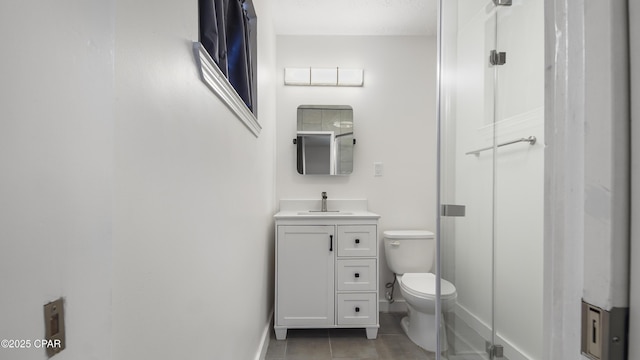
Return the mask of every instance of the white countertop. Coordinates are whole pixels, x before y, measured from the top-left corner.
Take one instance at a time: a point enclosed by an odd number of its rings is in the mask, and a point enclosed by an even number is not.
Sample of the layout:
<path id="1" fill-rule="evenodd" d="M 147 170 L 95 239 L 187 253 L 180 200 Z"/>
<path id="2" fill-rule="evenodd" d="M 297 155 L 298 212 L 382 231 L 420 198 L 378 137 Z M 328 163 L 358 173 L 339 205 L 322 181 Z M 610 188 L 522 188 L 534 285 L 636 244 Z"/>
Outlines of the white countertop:
<path id="1" fill-rule="evenodd" d="M 323 212 L 319 211 L 321 207 L 321 199 L 284 199 L 280 201 L 280 211 L 273 217 L 278 220 L 287 219 L 378 219 L 381 215 L 367 211 L 367 199 L 327 199 L 327 212 Z"/>

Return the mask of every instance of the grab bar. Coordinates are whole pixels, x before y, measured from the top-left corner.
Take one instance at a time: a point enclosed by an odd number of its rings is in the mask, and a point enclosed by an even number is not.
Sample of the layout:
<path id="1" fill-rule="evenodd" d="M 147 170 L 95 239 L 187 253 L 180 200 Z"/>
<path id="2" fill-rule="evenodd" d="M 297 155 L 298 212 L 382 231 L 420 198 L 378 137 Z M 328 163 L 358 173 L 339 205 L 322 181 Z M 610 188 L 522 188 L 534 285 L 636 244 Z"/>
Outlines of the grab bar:
<path id="1" fill-rule="evenodd" d="M 500 147 L 517 143 L 522 142 L 527 142 L 531 145 L 535 144 L 537 140 L 535 136 L 531 136 L 527 138 L 522 138 L 515 140 L 499 144 L 495 147 Z M 492 146 L 488 146 L 490 147 L 487 147 L 468 152 L 467 151 L 466 155 L 472 154 L 477 155 L 481 152 L 487 150 L 489 150 L 495 148 Z"/>

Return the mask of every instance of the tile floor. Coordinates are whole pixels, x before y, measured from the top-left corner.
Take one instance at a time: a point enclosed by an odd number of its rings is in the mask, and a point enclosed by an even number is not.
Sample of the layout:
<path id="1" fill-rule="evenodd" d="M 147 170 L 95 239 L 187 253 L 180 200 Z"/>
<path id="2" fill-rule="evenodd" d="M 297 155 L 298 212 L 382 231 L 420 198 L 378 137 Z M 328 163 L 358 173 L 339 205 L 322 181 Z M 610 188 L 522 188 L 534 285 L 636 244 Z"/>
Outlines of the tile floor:
<path id="1" fill-rule="evenodd" d="M 277 341 L 272 330 L 271 337 L 266 357 L 267 360 L 325 360 L 338 359 L 345 360 L 366 359 L 389 360 L 435 360 L 435 354 L 422 349 L 409 340 L 400 327 L 400 319 L 406 314 L 402 313 L 380 313 L 380 328 L 376 340 L 367 340 L 364 329 L 322 329 L 288 330 L 287 340 Z"/>

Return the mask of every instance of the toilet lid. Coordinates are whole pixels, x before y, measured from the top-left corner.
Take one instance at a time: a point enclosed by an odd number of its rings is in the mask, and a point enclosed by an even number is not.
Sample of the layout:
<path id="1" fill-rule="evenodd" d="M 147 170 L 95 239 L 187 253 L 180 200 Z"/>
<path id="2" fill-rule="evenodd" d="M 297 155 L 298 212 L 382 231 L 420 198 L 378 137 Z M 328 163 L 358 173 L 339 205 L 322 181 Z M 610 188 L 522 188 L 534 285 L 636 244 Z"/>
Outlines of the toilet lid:
<path id="1" fill-rule="evenodd" d="M 434 233 L 430 231 L 424 230 L 388 230 L 383 232 L 384 237 L 390 239 L 425 239 L 434 237 Z"/>
<path id="2" fill-rule="evenodd" d="M 401 282 L 407 289 L 419 295 L 429 296 L 433 297 L 436 293 L 436 276 L 432 273 L 407 273 L 402 276 Z M 444 279 L 441 279 L 441 298 L 446 298 L 456 296 L 456 289 L 453 284 Z"/>

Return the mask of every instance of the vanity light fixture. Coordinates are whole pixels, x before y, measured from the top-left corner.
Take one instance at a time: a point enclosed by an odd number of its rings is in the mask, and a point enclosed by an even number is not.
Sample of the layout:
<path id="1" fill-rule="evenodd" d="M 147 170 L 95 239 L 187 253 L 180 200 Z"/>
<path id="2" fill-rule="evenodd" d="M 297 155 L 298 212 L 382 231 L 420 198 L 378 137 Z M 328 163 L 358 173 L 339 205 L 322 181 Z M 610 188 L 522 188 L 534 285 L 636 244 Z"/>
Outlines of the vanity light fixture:
<path id="1" fill-rule="evenodd" d="M 363 86 L 363 69 L 345 69 L 337 67 L 335 68 L 308 68 L 284 68 L 284 85 L 310 86 Z"/>
<path id="2" fill-rule="evenodd" d="M 344 69 L 338 68 L 338 86 L 363 86 L 363 69 Z"/>
<path id="3" fill-rule="evenodd" d="M 311 85 L 310 81 L 311 77 L 311 68 L 284 68 L 284 85 Z"/>
<path id="4" fill-rule="evenodd" d="M 311 79 L 310 83 L 314 86 L 336 86 L 338 83 L 338 68 L 311 68 Z"/>

